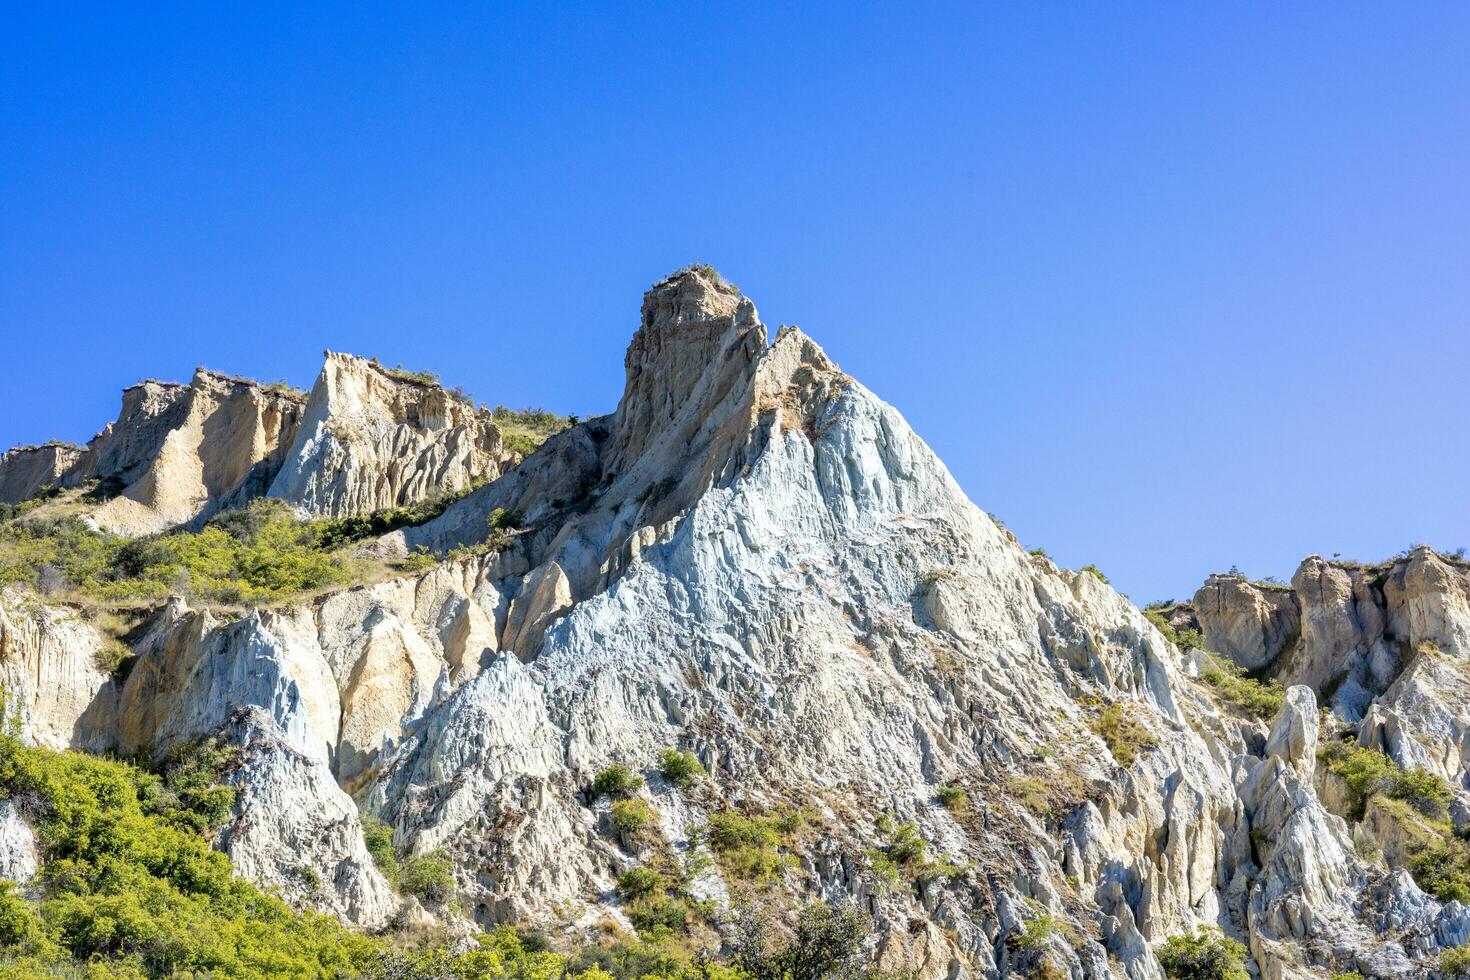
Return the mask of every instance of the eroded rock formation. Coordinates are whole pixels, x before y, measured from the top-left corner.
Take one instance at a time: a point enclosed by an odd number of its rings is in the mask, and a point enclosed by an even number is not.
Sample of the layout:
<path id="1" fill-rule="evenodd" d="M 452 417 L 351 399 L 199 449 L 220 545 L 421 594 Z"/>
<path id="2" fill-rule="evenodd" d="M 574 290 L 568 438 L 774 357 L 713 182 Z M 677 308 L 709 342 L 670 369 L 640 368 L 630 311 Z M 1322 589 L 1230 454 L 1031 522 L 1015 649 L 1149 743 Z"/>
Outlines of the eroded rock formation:
<path id="1" fill-rule="evenodd" d="M 574 426 L 508 472 L 494 433 L 469 409 L 355 359 L 331 355 L 270 492 L 311 513 L 344 513 L 489 480 L 431 521 L 381 537 L 372 550 L 386 557 L 426 548 L 440 559 L 434 568 L 235 618 L 172 600 L 133 635 L 136 657 L 122 685 L 76 663 L 90 642 L 53 610 L 6 612 L 5 681 L 23 696 L 33 738 L 150 753 L 210 735 L 238 745 L 236 813 L 219 838 L 241 873 L 363 924 L 382 925 L 399 906 L 363 848 L 359 808 L 389 823 L 403 849 L 449 854 L 464 909 L 482 925 L 519 921 L 566 933 L 628 919 L 613 885 L 620 874 L 659 855 L 688 870 L 691 895 L 728 906 L 740 883 L 696 829 L 722 811 L 806 813 L 766 901 L 851 900 L 873 918 L 875 961 L 928 980 L 1028 974 L 1044 960 L 1070 977 L 1162 978 L 1157 945 L 1198 925 L 1216 925 L 1246 942 L 1261 977 L 1423 976 L 1439 951 L 1470 938 L 1466 910 L 1423 894 L 1398 861 L 1365 859 L 1318 760 L 1320 698 L 1401 762 L 1435 768 L 1465 795 L 1467 626 L 1463 571 L 1424 550 L 1373 574 L 1309 560 L 1288 591 L 1213 578 L 1194 605 L 1212 649 L 1293 683 L 1272 726 L 1226 712 L 1198 680 L 1199 656 L 1176 649 L 1123 597 L 1097 578 L 1032 555 L 970 501 L 908 424 L 794 328 L 769 339 L 752 302 L 699 268 L 658 283 L 645 299 L 617 411 Z M 611 762 L 642 772 L 657 831 L 653 838 L 615 833 L 589 782 Z M 709 775 L 688 787 L 663 778 L 655 760 L 669 747 L 694 752 Z M 889 876 L 877 858 L 909 821 L 925 855 Z M 1014 941 L 1043 915 L 1063 925 L 1034 943 Z M 319 896 L 301 888 L 302 863 L 325 884 Z M 0 842 L 25 837 L 0 812 Z M 176 410 L 160 388 L 155 416 Z"/>
<path id="2" fill-rule="evenodd" d="M 310 515 L 343 516 L 414 503 L 435 495 L 454 496 L 478 482 L 495 478 L 519 458 L 502 448 L 500 432 L 489 412 L 445 390 L 440 384 L 393 371 L 361 358 L 329 351 L 306 407 L 304 418 L 283 465 L 271 484 L 268 495 L 284 500 Z"/>

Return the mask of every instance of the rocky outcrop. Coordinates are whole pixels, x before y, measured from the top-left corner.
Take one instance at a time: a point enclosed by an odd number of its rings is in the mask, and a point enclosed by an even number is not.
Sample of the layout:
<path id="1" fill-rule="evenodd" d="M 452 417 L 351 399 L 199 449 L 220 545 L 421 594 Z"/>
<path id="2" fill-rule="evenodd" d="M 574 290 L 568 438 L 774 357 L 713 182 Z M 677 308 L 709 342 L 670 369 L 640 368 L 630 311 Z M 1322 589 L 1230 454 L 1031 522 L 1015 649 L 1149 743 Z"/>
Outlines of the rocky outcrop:
<path id="1" fill-rule="evenodd" d="M 1465 909 L 1426 897 L 1406 875 L 1364 860 L 1346 823 L 1317 796 L 1318 685 L 1293 686 L 1272 728 L 1224 714 L 1197 679 L 1202 655 L 1181 653 L 1104 581 L 1030 554 L 970 500 L 899 414 L 840 370 L 808 336 L 788 327 L 769 342 L 753 303 L 705 269 L 685 270 L 646 295 L 617 412 L 562 431 L 525 462 L 501 473 L 489 432 L 423 385 L 333 354 L 272 492 L 309 513 L 348 513 L 490 478 L 430 522 L 384 535 L 370 549 L 383 558 L 429 548 L 435 568 L 236 618 L 172 601 L 134 635 L 137 658 L 109 718 L 115 746 L 149 754 L 209 735 L 236 744 L 236 813 L 218 840 L 242 874 L 362 924 L 384 923 L 399 907 L 362 846 L 358 806 L 390 824 L 402 849 L 449 855 L 463 909 L 482 925 L 529 922 L 570 934 L 629 919 L 614 886 L 621 873 L 656 858 L 697 897 L 726 907 L 748 885 L 699 832 L 715 812 L 801 810 L 807 826 L 783 840 L 767 904 L 817 897 L 856 903 L 874 922 L 876 960 L 925 980 L 1049 973 L 1162 980 L 1157 944 L 1204 924 L 1248 942 L 1257 973 L 1272 980 L 1355 969 L 1380 977 L 1423 975 L 1438 952 L 1470 935 Z M 1345 566 L 1304 567 L 1292 589 L 1262 589 L 1236 576 L 1213 579 L 1195 605 L 1211 646 L 1258 671 L 1311 678 L 1370 699 L 1360 737 L 1452 776 L 1462 770 L 1458 567 L 1420 554 L 1359 583 Z M 644 836 L 618 833 L 588 783 L 614 761 L 639 770 L 654 821 Z M 674 786 L 656 765 L 666 748 L 692 751 L 708 773 L 692 786 Z M 911 824 L 924 856 L 884 856 Z M 101 705 L 107 694 L 75 673 L 57 681 Z M 360 420 L 353 433 L 328 431 L 340 419 Z"/>
<path id="2" fill-rule="evenodd" d="M 283 385 L 266 385 L 200 369 L 188 385 L 148 380 L 125 390 L 120 414 L 82 450 L 60 444 L 17 448 L 0 457 L 0 501 L 16 503 L 49 488 L 89 487 L 101 502 L 89 517 L 100 528 L 130 536 L 198 524 L 217 512 L 269 494 L 310 515 L 347 516 L 459 494 L 504 472 L 521 457 L 505 449 L 492 415 L 434 382 L 349 355 L 330 352 L 309 399 Z"/>
<path id="3" fill-rule="evenodd" d="M 147 381 L 124 390 L 120 415 L 80 451 L 55 445 L 12 451 L 0 463 L 0 484 L 7 498 L 25 499 L 45 486 L 74 487 L 90 483 L 105 501 L 90 517 L 101 528 L 127 535 L 152 533 L 204 518 L 221 508 L 262 494 L 279 464 L 299 421 L 302 405 L 294 393 L 200 368 L 188 385 Z"/>
<path id="4" fill-rule="evenodd" d="M 1192 609 L 1203 626 L 1206 646 L 1250 670 L 1277 678 L 1285 684 L 1305 684 L 1321 694 L 1342 717 L 1356 721 L 1421 650 L 1437 651 L 1454 659 L 1470 659 L 1470 565 L 1421 546 L 1391 562 L 1370 566 L 1308 557 L 1296 571 L 1290 588 L 1251 582 L 1239 575 L 1213 575 L 1195 596 Z"/>
<path id="5" fill-rule="evenodd" d="M 60 487 L 66 475 L 82 455 L 81 448 L 68 443 L 50 442 L 41 445 L 17 447 L 0 455 L 0 503 L 17 504 L 51 487 Z"/>
<path id="6" fill-rule="evenodd" d="M 1249 582 L 1242 574 L 1213 574 L 1194 596 L 1193 609 L 1204 630 L 1206 642 L 1210 649 L 1226 656 L 1248 670 L 1258 670 L 1272 663 L 1300 634 L 1300 613 L 1295 595 L 1289 589 Z"/>
<path id="7" fill-rule="evenodd" d="M 126 413 L 113 428 L 113 438 L 98 450 L 98 464 L 89 477 L 105 482 L 118 481 L 124 488 L 92 515 L 101 527 L 125 534 L 151 533 L 205 518 L 227 504 L 258 496 L 277 467 L 300 418 L 301 404 L 290 394 L 201 369 L 159 416 L 143 425 L 126 424 Z"/>
<path id="8" fill-rule="evenodd" d="M 270 886 L 297 906 L 310 906 L 334 913 L 351 922 L 376 929 L 390 922 L 403 903 L 376 867 L 365 845 L 362 825 L 354 802 L 336 784 L 328 767 L 319 759 L 300 752 L 274 719 L 258 708 L 246 708 L 236 713 L 222 730 L 223 740 L 239 749 L 228 781 L 237 791 L 233 818 L 220 833 L 219 846 L 228 854 L 237 873 L 259 884 Z"/>
<path id="9" fill-rule="evenodd" d="M 73 611 L 46 606 L 34 597 L 16 590 L 0 590 L 0 691 L 6 720 L 14 718 L 28 739 L 45 747 L 100 751 L 111 742 L 110 732 L 116 716 L 116 689 L 110 676 L 98 668 L 98 658 L 108 640 Z"/>
<path id="10" fill-rule="evenodd" d="M 270 485 L 269 495 L 287 502 L 307 515 L 342 516 L 409 504 L 435 496 L 455 496 L 477 483 L 493 479 L 520 458 L 502 447 L 501 434 L 490 413 L 445 390 L 441 385 L 388 369 L 362 358 L 329 351 L 306 408 L 304 420 L 290 449 L 287 462 Z"/>

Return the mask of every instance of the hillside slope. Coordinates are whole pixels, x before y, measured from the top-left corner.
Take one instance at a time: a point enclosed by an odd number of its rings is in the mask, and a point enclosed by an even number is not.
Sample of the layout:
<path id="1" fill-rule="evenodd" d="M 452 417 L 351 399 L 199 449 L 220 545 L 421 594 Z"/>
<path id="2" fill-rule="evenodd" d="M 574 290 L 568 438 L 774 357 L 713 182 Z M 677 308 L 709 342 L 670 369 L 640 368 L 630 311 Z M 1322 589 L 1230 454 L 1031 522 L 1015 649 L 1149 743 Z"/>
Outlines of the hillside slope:
<path id="1" fill-rule="evenodd" d="M 1456 578 L 1418 569 L 1383 634 L 1438 646 L 1421 666 L 1361 686 L 1380 700 L 1347 699 L 1336 671 L 1282 674 L 1292 686 L 1244 710 L 1238 693 L 1256 682 L 1179 647 L 1095 573 L 1062 570 L 1015 539 L 967 499 L 942 464 L 893 409 L 843 372 L 801 331 L 784 327 L 773 340 L 752 303 L 706 267 L 674 274 L 647 293 L 613 413 L 556 433 L 526 459 L 491 463 L 494 442 L 419 417 L 415 432 L 460 431 L 457 441 L 374 439 L 371 453 L 323 448 L 341 400 L 321 396 L 322 381 L 269 489 L 305 510 L 338 516 L 444 489 L 467 492 L 423 522 L 401 526 L 354 546 L 397 571 L 345 587 L 238 611 L 203 608 L 183 595 L 145 611 L 126 635 L 126 670 L 99 670 L 94 653 L 107 641 L 85 614 L 52 608 L 21 589 L 0 600 L 0 664 L 23 725 L 37 743 L 158 757 L 208 735 L 239 749 L 231 817 L 216 842 L 243 876 L 369 929 L 401 927 L 407 915 L 547 930 L 558 943 L 585 944 L 604 931 L 713 948 L 734 938 L 729 910 L 751 905 L 792 914 L 813 900 L 856 909 L 867 924 L 873 966 L 923 978 L 1059 975 L 1153 980 L 1174 960 L 1181 936 L 1210 925 L 1245 943 L 1252 969 L 1263 977 L 1426 976 L 1441 955 L 1470 939 L 1470 914 L 1446 877 L 1425 866 L 1432 845 L 1452 873 L 1464 845 L 1449 830 L 1465 811 L 1464 698 L 1469 612 Z M 377 820 L 404 855 L 447 862 L 453 887 L 421 900 L 402 899 L 364 834 Z M 1358 779 L 1342 737 L 1350 722 L 1364 747 L 1392 753 L 1376 783 Z M 1195 608 L 1208 645 L 1241 658 L 1226 641 L 1250 631 L 1213 625 L 1204 601 Z M 1310 662 L 1348 656 L 1317 637 L 1330 626 L 1300 627 Z M 445 459 L 482 460 L 445 476 Z"/>

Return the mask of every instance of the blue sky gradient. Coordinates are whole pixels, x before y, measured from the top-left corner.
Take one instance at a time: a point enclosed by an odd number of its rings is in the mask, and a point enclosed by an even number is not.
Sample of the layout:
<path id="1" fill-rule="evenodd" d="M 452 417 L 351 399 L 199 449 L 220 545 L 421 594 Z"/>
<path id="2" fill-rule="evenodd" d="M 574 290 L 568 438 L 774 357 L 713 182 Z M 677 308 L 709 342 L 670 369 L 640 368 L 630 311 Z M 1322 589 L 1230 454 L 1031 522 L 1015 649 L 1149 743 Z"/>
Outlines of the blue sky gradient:
<path id="1" fill-rule="evenodd" d="M 747 291 L 769 324 L 798 323 L 846 369 L 903 412 L 979 504 L 1066 565 L 1095 562 L 1137 601 L 1189 594 L 1211 569 L 1287 577 L 1310 551 L 1376 560 L 1421 540 L 1445 549 L 1470 544 L 1467 368 L 1470 364 L 1470 6 L 1451 4 L 1222 4 L 704 5 L 575 5 L 183 5 L 125 12 L 108 5 L 10 5 L 0 12 L 0 328 L 7 356 L 0 396 L 0 444 L 88 437 L 116 412 L 119 388 L 145 376 L 186 379 L 195 365 L 308 386 L 327 347 L 434 370 L 486 401 L 590 415 L 613 409 L 642 290 L 673 267 L 707 260 Z"/>

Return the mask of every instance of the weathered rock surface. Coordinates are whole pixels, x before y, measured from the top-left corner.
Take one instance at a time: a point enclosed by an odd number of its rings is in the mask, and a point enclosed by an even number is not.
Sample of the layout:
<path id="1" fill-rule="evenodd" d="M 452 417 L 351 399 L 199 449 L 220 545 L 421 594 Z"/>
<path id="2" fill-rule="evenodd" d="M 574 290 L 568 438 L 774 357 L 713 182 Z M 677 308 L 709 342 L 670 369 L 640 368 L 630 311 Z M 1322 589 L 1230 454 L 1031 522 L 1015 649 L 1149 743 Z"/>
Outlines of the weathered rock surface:
<path id="1" fill-rule="evenodd" d="M 273 719 L 253 706 L 236 712 L 222 732 L 227 742 L 239 748 L 235 768 L 227 781 L 237 790 L 234 818 L 221 832 L 219 846 L 229 855 L 238 874 L 274 888 L 298 906 L 307 905 L 335 913 L 349 921 L 375 928 L 386 925 L 403 903 L 368 854 L 356 805 L 337 785 L 324 761 L 301 752 Z"/>
<path id="2" fill-rule="evenodd" d="M 39 866 L 40 855 L 34 833 L 18 806 L 12 800 L 0 800 L 0 879 L 23 884 L 31 879 Z"/>
<path id="3" fill-rule="evenodd" d="M 1195 597 L 1194 609 L 1204 627 L 1206 646 L 1249 668 L 1291 684 L 1310 686 L 1344 720 L 1360 724 L 1360 741 L 1389 753 L 1400 765 L 1424 767 L 1443 776 L 1462 790 L 1470 790 L 1470 672 L 1470 565 L 1420 546 L 1388 563 L 1370 566 L 1307 557 L 1294 575 L 1290 593 L 1275 587 L 1265 590 L 1239 576 L 1213 576 Z"/>
<path id="4" fill-rule="evenodd" d="M 1253 583 L 1239 574 L 1218 574 L 1211 577 L 1194 596 L 1193 608 L 1204 630 L 1207 643 L 1211 649 L 1226 656 L 1247 670 L 1259 670 L 1272 662 L 1300 633 L 1300 614 L 1295 596 L 1290 590 Z"/>
<path id="5" fill-rule="evenodd" d="M 627 920 L 613 884 L 649 856 L 649 845 L 610 831 L 607 800 L 590 800 L 589 781 L 612 761 L 640 770 L 667 859 L 690 864 L 692 893 L 724 905 L 741 889 L 695 833 L 714 811 L 804 808 L 809 826 L 768 902 L 799 896 L 854 901 L 874 919 L 878 962 L 928 980 L 1029 974 L 1044 960 L 1068 976 L 1161 980 L 1157 944 L 1196 925 L 1217 925 L 1249 944 L 1257 973 L 1272 980 L 1356 970 L 1375 977 L 1424 977 L 1438 951 L 1470 938 L 1470 914 L 1423 894 L 1406 873 L 1362 858 L 1333 786 L 1317 769 L 1319 694 L 1400 762 L 1433 768 L 1464 786 L 1467 601 L 1460 568 L 1425 551 L 1372 574 L 1314 560 L 1284 589 L 1264 590 L 1235 576 L 1212 579 L 1195 606 L 1211 647 L 1259 671 L 1300 679 L 1271 728 L 1222 713 L 1196 680 L 1200 657 L 1176 650 L 1122 597 L 1092 574 L 1069 572 L 1025 551 L 965 495 L 900 415 L 844 373 L 802 332 L 786 328 L 769 344 L 753 303 L 716 278 L 694 269 L 662 281 L 646 296 L 617 412 L 566 430 L 509 472 L 477 419 L 358 360 L 332 355 L 272 492 L 313 513 L 348 513 L 491 479 L 430 522 L 382 537 L 374 549 L 385 557 L 427 547 L 443 559 L 430 570 L 231 620 L 173 599 L 138 635 L 136 661 L 120 694 L 80 669 L 54 610 L 10 628 L 5 663 L 52 739 L 155 752 L 213 734 L 239 745 L 236 815 L 219 839 L 242 874 L 366 925 L 382 924 L 400 908 L 363 848 L 357 806 L 389 822 L 405 850 L 448 852 L 465 909 L 482 924 L 529 921 L 567 931 Z M 910 819 L 926 842 L 926 859 L 889 881 L 872 857 Z M 670 746 L 695 752 L 709 775 L 683 790 L 658 775 L 657 754 Z M 1065 926 L 1036 945 L 1013 939 L 1042 913 Z M 967 801 L 950 809 L 935 798 L 942 785 L 964 787 Z M 332 434 L 327 419 L 361 418 L 356 435 Z M 521 527 L 489 527 L 497 507 L 521 515 Z"/>
<path id="6" fill-rule="evenodd" d="M 363 358 L 328 351 L 285 464 L 270 484 L 269 495 L 286 501 L 307 514 L 343 516 L 413 503 L 436 495 L 454 496 L 476 483 L 495 478 L 519 458 L 502 448 L 500 432 L 490 413 L 430 382 L 393 372 Z"/>
<path id="7" fill-rule="evenodd" d="M 66 443 L 50 442 L 41 445 L 17 447 L 0 455 L 0 503 L 18 504 L 48 488 L 62 485 L 64 477 L 82 455 L 82 448 Z"/>
<path id="8" fill-rule="evenodd" d="M 188 385 L 149 380 L 124 390 L 120 415 L 82 449 L 58 443 L 13 449 L 0 458 L 0 502 L 17 503 L 51 487 L 92 486 L 104 502 L 89 514 L 98 527 L 125 535 L 147 534 L 201 522 L 218 511 L 270 494 L 311 515 L 345 516 L 457 494 L 498 476 L 520 458 L 504 448 L 492 415 L 436 384 L 350 355 L 330 352 L 308 400 L 283 385 L 266 385 L 200 369 Z"/>
<path id="9" fill-rule="evenodd" d="M 67 488 L 93 483 L 105 501 L 90 517 L 101 528 L 128 535 L 152 533 L 205 518 L 219 509 L 262 494 L 278 466 L 300 419 L 302 404 L 293 393 L 200 368 L 188 385 L 148 380 L 125 390 L 119 416 L 80 450 L 58 444 L 17 449 L 0 458 L 0 497 L 14 503 L 49 487 Z"/>
<path id="10" fill-rule="evenodd" d="M 107 747 L 116 715 L 116 690 L 111 678 L 96 667 L 97 657 L 105 642 L 100 633 L 73 611 L 45 606 L 34 596 L 8 588 L 0 592 L 0 690 L 4 696 L 4 713 L 17 719 L 24 734 L 35 743 L 50 748 L 74 748 L 97 751 Z"/>

